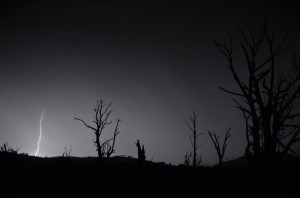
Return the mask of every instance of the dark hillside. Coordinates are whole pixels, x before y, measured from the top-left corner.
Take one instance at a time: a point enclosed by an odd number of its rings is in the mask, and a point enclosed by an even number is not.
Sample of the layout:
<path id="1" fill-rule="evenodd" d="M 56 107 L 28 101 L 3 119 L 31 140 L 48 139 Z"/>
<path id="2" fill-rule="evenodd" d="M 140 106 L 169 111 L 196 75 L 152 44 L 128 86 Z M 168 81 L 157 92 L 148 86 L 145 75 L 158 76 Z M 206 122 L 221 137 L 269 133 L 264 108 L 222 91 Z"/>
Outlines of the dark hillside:
<path id="1" fill-rule="evenodd" d="M 109 160 L 101 161 L 93 157 L 82 158 L 72 157 L 64 157 L 42 158 L 12 154 L 8 155 L 1 154 L 1 191 L 0 197 L 122 197 L 214 197 L 279 197 L 292 197 L 293 194 L 299 192 L 300 184 L 300 170 L 297 166 L 281 167 L 283 166 L 271 167 L 264 167 L 233 168 L 229 166 L 222 169 L 205 167 L 193 168 L 182 166 L 173 166 L 160 163 L 146 162 L 142 167 L 138 165 L 137 160 L 133 158 L 119 157 L 114 157 Z"/>

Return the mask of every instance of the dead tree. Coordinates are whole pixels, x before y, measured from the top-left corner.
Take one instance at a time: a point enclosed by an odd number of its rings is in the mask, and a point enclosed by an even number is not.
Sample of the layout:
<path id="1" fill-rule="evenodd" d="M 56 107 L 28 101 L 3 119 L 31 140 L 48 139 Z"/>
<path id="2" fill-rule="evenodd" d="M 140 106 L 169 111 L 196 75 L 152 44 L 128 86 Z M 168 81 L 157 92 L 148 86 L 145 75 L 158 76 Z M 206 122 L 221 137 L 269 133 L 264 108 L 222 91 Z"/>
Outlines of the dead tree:
<path id="1" fill-rule="evenodd" d="M 138 160 L 139 164 L 143 164 L 145 162 L 146 158 L 144 145 L 141 146 L 139 140 L 137 140 L 136 144 L 138 151 Z"/>
<path id="2" fill-rule="evenodd" d="M 3 145 L 3 146 L 0 147 L 0 152 L 7 153 L 9 153 L 18 154 L 18 153 L 21 148 L 22 147 L 13 148 L 15 147 L 9 146 L 7 142 L 6 141 Z"/>
<path id="3" fill-rule="evenodd" d="M 63 151 L 62 157 L 70 157 L 71 155 L 71 153 L 73 149 L 72 145 L 70 148 L 67 148 L 65 145 L 64 149 L 64 153 Z"/>
<path id="4" fill-rule="evenodd" d="M 299 122 L 300 114 L 299 108 L 295 108 L 299 104 L 300 90 L 300 65 L 295 56 L 290 64 L 283 63 L 281 58 L 286 53 L 288 48 L 287 40 L 287 31 L 282 28 L 271 29 L 269 24 L 266 19 L 262 26 L 256 27 L 252 25 L 247 26 L 245 31 L 239 29 L 241 37 L 240 49 L 245 60 L 245 64 L 240 65 L 234 60 L 233 51 L 233 43 L 232 38 L 229 34 L 229 42 L 220 43 L 216 41 L 214 43 L 225 57 L 227 61 L 227 67 L 231 73 L 235 83 L 239 86 L 239 91 L 233 91 L 221 88 L 224 91 L 234 96 L 239 98 L 239 100 L 234 99 L 237 108 L 241 110 L 246 123 L 246 134 L 247 144 L 245 154 L 246 157 L 256 160 L 264 159 L 275 159 L 279 156 L 285 155 L 289 152 L 295 154 L 292 147 L 299 140 L 300 128 Z M 236 68 L 241 68 L 245 67 L 247 71 L 248 75 L 245 80 L 239 75 Z"/>
<path id="5" fill-rule="evenodd" d="M 184 161 L 184 165 L 187 166 L 191 166 L 191 159 L 190 159 L 192 155 L 192 152 L 186 152 L 184 159 L 186 159 Z"/>
<path id="6" fill-rule="evenodd" d="M 82 122 L 87 128 L 91 129 L 94 133 L 96 138 L 95 137 L 94 143 L 96 147 L 96 150 L 98 154 L 98 157 L 101 158 L 105 157 L 109 158 L 115 151 L 114 147 L 115 147 L 116 138 L 119 133 L 119 124 L 120 120 L 118 118 L 116 126 L 114 130 L 113 137 L 102 142 L 101 142 L 100 138 L 106 126 L 110 125 L 112 122 L 109 118 L 109 117 L 112 112 L 112 110 L 110 110 L 111 104 L 105 105 L 103 99 L 99 99 L 101 100 L 98 100 L 95 108 L 94 107 L 95 118 L 93 122 L 95 126 L 88 125 L 84 120 L 77 118 L 74 119 Z"/>
<path id="7" fill-rule="evenodd" d="M 192 148 L 192 154 L 193 156 L 192 161 L 192 165 L 195 167 L 200 165 L 201 163 L 201 157 L 198 157 L 197 155 L 197 151 L 201 145 L 198 145 L 198 137 L 205 133 L 199 133 L 197 130 L 197 119 L 196 114 L 197 113 L 193 112 L 193 115 L 188 117 L 189 118 L 189 122 L 185 120 L 185 122 L 189 128 L 192 132 L 192 135 L 190 136 L 189 137 Z"/>
<path id="8" fill-rule="evenodd" d="M 213 143 L 217 153 L 219 162 L 219 166 L 222 167 L 223 165 L 223 159 L 227 146 L 227 141 L 231 135 L 230 136 L 230 132 L 231 128 L 229 128 L 226 133 L 224 139 L 223 143 L 221 146 L 219 141 L 220 137 L 221 136 L 217 136 L 214 132 L 213 135 L 209 130 L 208 133 Z"/>

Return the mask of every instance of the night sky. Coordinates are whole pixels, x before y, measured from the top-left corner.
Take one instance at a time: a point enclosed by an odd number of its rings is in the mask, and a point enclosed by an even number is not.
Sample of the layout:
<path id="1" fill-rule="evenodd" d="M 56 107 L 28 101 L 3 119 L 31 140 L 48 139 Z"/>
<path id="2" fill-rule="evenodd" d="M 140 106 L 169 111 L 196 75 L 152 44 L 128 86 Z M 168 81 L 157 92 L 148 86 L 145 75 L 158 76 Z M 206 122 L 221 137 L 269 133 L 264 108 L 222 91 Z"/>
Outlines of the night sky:
<path id="1" fill-rule="evenodd" d="M 229 140 L 228 151 L 225 159 L 231 159 L 243 155 L 245 146 L 245 127 L 243 119 L 232 101 L 232 97 L 221 91 L 218 87 L 222 86 L 228 89 L 238 90 L 226 65 L 226 61 L 213 44 L 213 39 L 224 41 L 227 32 L 232 33 L 234 40 L 239 41 L 236 27 L 243 27 L 250 22 L 258 24 L 263 22 L 264 17 L 268 17 L 273 25 L 285 25 L 289 31 L 290 48 L 299 55 L 300 49 L 300 19 L 298 7 L 292 4 L 272 3 L 264 3 L 260 1 L 212 1 L 195 4 L 146 2 L 141 3 L 130 1 L 109 1 L 98 3 L 91 3 L 74 1 L 24 2 L 13 2 L 5 4 L 1 2 L 0 11 L 0 145 L 6 141 L 12 146 L 22 146 L 21 151 L 33 155 L 37 147 L 40 116 L 47 103 L 43 121 L 43 134 L 38 156 L 54 156 L 61 155 L 65 146 L 73 146 L 72 156 L 96 156 L 96 151 L 92 140 L 95 136 L 80 121 L 74 121 L 75 116 L 92 123 L 94 114 L 93 109 L 98 99 L 103 98 L 106 103 L 112 102 L 112 116 L 113 124 L 104 131 L 103 137 L 110 137 L 117 118 L 121 119 L 119 127 L 121 132 L 117 138 L 115 155 L 125 155 L 138 156 L 135 143 L 138 138 L 146 148 L 147 159 L 177 164 L 183 162 L 186 151 L 191 149 L 188 136 L 190 132 L 184 121 L 195 110 L 198 116 L 198 131 L 207 133 L 208 129 L 222 136 L 232 126 L 232 136 Z M 199 150 L 205 163 L 211 164 L 217 162 L 217 156 L 209 137 L 206 133 L 199 140 L 202 145 Z M 242 65 L 238 69 L 241 74 L 245 73 Z"/>

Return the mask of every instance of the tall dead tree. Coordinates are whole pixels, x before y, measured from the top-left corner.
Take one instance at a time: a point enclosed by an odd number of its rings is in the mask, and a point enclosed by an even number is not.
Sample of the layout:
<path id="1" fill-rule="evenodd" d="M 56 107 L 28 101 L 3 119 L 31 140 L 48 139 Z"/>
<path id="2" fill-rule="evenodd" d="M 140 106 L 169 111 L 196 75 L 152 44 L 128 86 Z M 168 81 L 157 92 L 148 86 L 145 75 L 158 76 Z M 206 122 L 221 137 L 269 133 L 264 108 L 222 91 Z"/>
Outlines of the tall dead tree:
<path id="1" fill-rule="evenodd" d="M 295 56 L 290 64 L 283 63 L 282 56 L 286 53 L 288 48 L 287 40 L 287 31 L 282 28 L 271 29 L 269 24 L 266 19 L 262 25 L 256 28 L 252 25 L 248 25 L 245 30 L 239 30 L 241 37 L 240 47 L 245 63 L 236 63 L 239 61 L 234 61 L 233 52 L 233 43 L 232 38 L 229 34 L 229 42 L 225 42 L 221 43 L 216 41 L 214 43 L 225 57 L 227 61 L 227 67 L 231 73 L 235 82 L 238 86 L 240 91 L 233 91 L 221 88 L 224 91 L 239 98 L 239 100 L 234 100 L 236 107 L 241 110 L 246 123 L 246 134 L 247 144 L 245 154 L 247 158 L 256 160 L 265 159 L 275 159 L 279 156 L 285 155 L 289 152 L 295 154 L 292 147 L 296 142 L 300 140 L 299 133 L 300 135 L 300 109 L 296 106 L 299 105 L 300 89 L 300 65 Z M 237 68 L 245 68 L 248 74 L 247 78 L 243 78 L 237 73 Z"/>
<path id="2" fill-rule="evenodd" d="M 231 135 L 230 136 L 230 132 L 231 128 L 229 128 L 226 133 L 224 139 L 222 146 L 221 146 L 219 141 L 220 137 L 221 136 L 217 136 L 214 132 L 213 135 L 209 130 L 208 133 L 213 143 L 217 153 L 219 162 L 219 166 L 222 167 L 223 163 L 223 159 L 227 146 L 227 141 Z"/>
<path id="3" fill-rule="evenodd" d="M 115 151 L 114 146 L 115 148 L 115 144 L 116 138 L 119 133 L 119 128 L 118 128 L 120 120 L 118 118 L 116 126 L 114 130 L 113 137 L 102 142 L 101 142 L 100 138 L 105 127 L 111 124 L 112 122 L 109 118 L 109 117 L 112 112 L 112 110 L 110 110 L 111 104 L 105 105 L 103 99 L 99 99 L 101 100 L 97 100 L 96 107 L 94 108 L 95 118 L 93 122 L 95 126 L 88 125 L 84 120 L 77 118 L 74 119 L 82 122 L 87 128 L 91 129 L 94 133 L 96 138 L 95 137 L 94 144 L 95 144 L 97 153 L 99 158 L 105 157 L 109 158 Z"/>
<path id="4" fill-rule="evenodd" d="M 196 114 L 197 113 L 193 112 L 193 115 L 188 117 L 189 118 L 189 122 L 185 120 L 185 122 L 189 128 L 192 132 L 192 135 L 189 136 L 190 141 L 192 148 L 192 152 L 191 152 L 193 157 L 192 160 L 192 165 L 195 167 L 200 165 L 201 161 L 201 157 L 198 157 L 197 155 L 197 151 L 201 145 L 198 144 L 198 139 L 200 135 L 205 134 L 203 133 L 199 133 L 197 130 L 197 119 Z M 185 160 L 187 159 L 185 156 Z"/>

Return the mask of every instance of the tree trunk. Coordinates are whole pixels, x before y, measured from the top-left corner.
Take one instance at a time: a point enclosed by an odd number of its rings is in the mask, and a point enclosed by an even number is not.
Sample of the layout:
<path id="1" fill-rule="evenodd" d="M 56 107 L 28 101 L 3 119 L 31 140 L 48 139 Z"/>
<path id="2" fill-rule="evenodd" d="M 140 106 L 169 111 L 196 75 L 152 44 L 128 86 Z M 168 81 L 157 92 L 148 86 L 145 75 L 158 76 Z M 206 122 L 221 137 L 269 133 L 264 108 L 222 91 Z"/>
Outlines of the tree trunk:
<path id="1" fill-rule="evenodd" d="M 96 134 L 96 143 L 95 141 L 96 144 L 98 156 L 98 158 L 102 158 L 101 148 L 100 139 L 100 135 L 98 134 Z"/>
<path id="2" fill-rule="evenodd" d="M 193 156 L 193 166 L 196 167 L 197 165 L 197 152 L 196 137 L 196 132 L 194 129 L 193 139 L 194 137 L 194 146 L 193 151 L 194 149 Z"/>
<path id="3" fill-rule="evenodd" d="M 274 142 L 272 141 L 271 128 L 271 113 L 269 112 L 265 112 L 262 118 L 262 124 L 264 136 L 264 150 L 263 157 L 267 160 L 271 160 L 274 158 L 276 150 L 276 145 L 274 148 Z M 264 111 L 268 111 L 267 109 Z"/>
<path id="4" fill-rule="evenodd" d="M 223 162 L 222 157 L 219 156 L 219 167 L 223 167 Z"/>
<path id="5" fill-rule="evenodd" d="M 253 131 L 252 130 L 253 136 L 253 142 L 254 156 L 253 156 L 255 161 L 258 161 L 260 158 L 260 143 L 259 132 L 259 128 L 258 124 L 254 124 Z"/>

